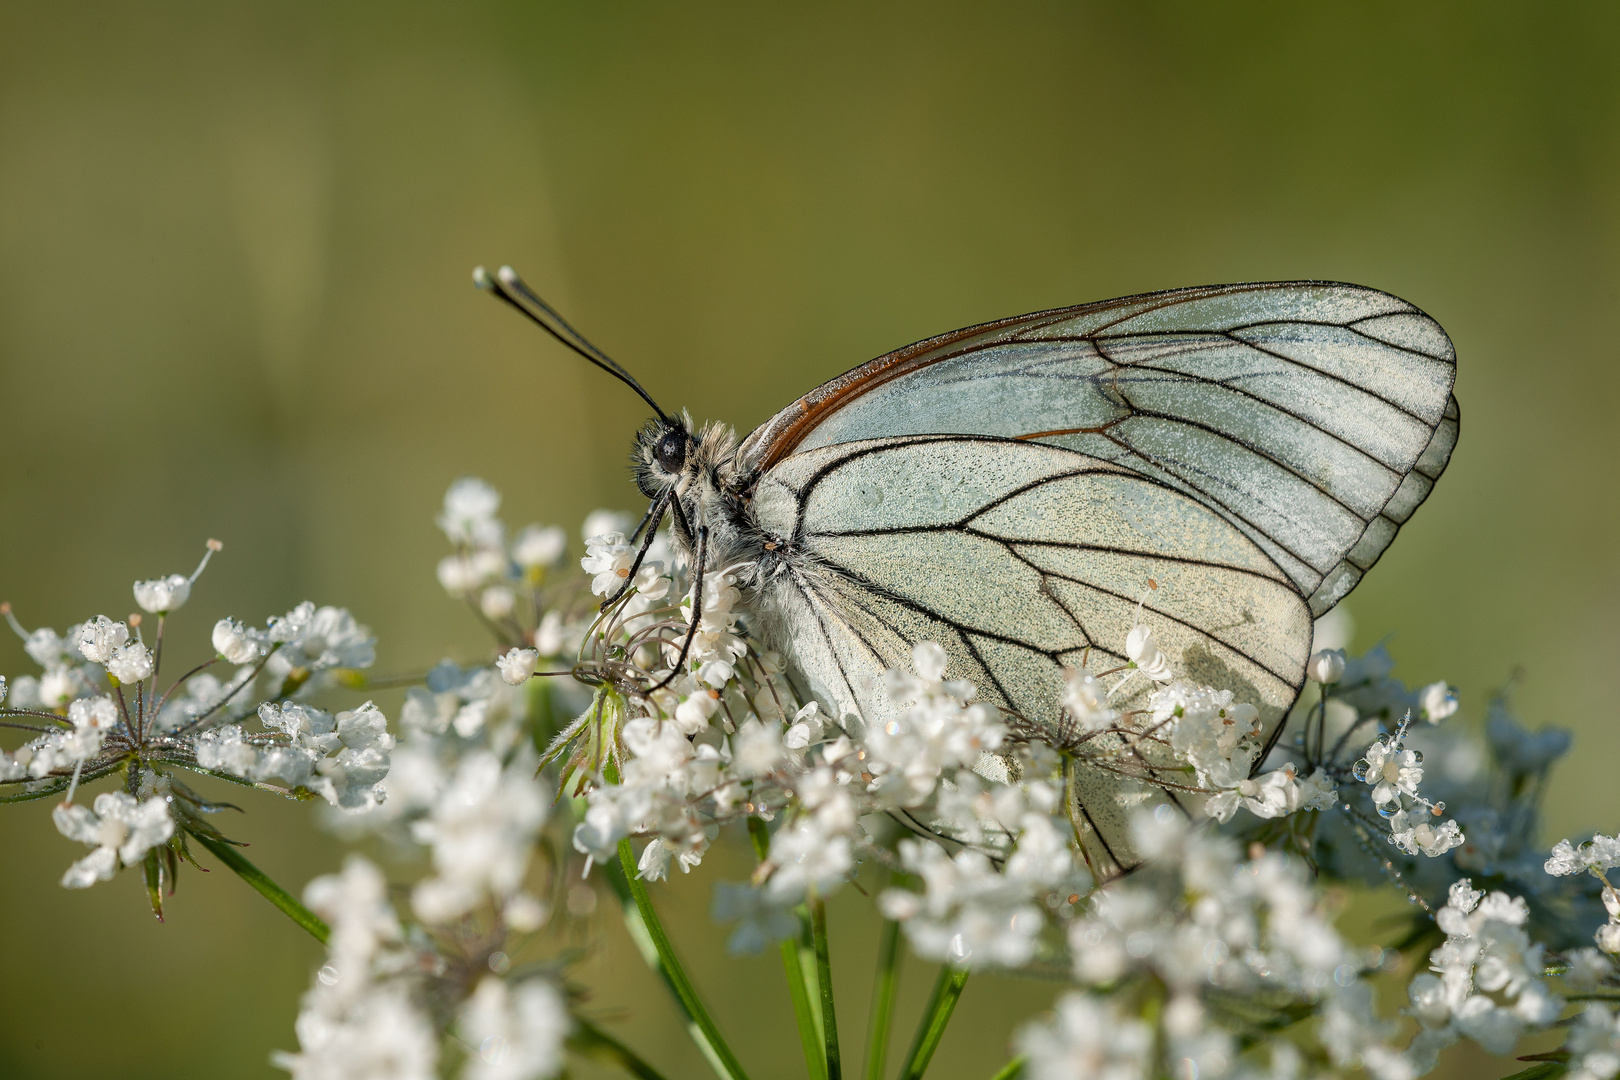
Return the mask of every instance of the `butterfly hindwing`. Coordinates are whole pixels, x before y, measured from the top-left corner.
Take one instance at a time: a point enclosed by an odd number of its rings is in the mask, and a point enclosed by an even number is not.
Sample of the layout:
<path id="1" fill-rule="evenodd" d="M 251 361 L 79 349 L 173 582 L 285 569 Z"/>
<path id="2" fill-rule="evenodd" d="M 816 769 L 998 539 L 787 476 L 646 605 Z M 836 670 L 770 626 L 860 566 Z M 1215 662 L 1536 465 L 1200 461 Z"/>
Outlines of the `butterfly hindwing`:
<path id="1" fill-rule="evenodd" d="M 759 478 L 753 504 L 758 524 L 787 541 L 798 558 L 764 586 L 760 609 L 775 621 L 808 688 L 844 723 L 883 723 L 892 708 L 881 688 L 882 671 L 902 663 L 915 642 L 933 639 L 947 649 L 951 674 L 977 682 L 984 700 L 1045 724 L 1059 717 L 1064 668 L 1087 662 L 1094 671 L 1119 666 L 1138 605 L 1176 669 L 1199 681 L 1232 689 L 1259 708 L 1268 734 L 1277 730 L 1302 681 L 1311 619 L 1304 600 L 1258 545 L 1221 516 L 1168 485 L 1110 463 L 1061 447 L 994 438 L 923 436 L 840 443 L 792 455 Z M 1148 785 L 1101 768 L 1079 777 L 1078 801 L 1091 822 L 1093 858 L 1107 867 L 1131 864 L 1124 835 L 1129 807 L 1156 796 Z M 1139 678 L 1115 704 L 1140 708 L 1149 686 Z M 1006 767 L 998 759 L 984 762 L 985 771 Z"/>

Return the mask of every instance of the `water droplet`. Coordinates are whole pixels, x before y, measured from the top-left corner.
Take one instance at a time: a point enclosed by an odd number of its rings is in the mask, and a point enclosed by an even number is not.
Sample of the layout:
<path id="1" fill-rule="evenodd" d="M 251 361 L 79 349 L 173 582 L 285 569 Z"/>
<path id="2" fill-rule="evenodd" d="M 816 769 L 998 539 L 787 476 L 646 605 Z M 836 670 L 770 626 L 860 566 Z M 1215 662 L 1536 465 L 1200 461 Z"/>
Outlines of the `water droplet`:
<path id="1" fill-rule="evenodd" d="M 1400 806 L 1398 800 L 1376 804 L 1376 808 L 1379 815 L 1385 818 L 1390 818 L 1400 811 Z"/>
<path id="2" fill-rule="evenodd" d="M 1364 758 L 1356 761 L 1353 766 L 1352 773 L 1356 780 L 1363 782 L 1367 782 L 1372 772 L 1371 762 Z"/>
<path id="3" fill-rule="evenodd" d="M 1377 743 L 1387 748 L 1391 743 L 1393 738 L 1388 732 L 1380 732 L 1376 739 Z"/>
<path id="4" fill-rule="evenodd" d="M 1420 765 L 1423 763 L 1424 757 L 1421 751 L 1417 750 L 1414 750 L 1410 752 L 1411 754 L 1411 763 L 1414 765 Z"/>
<path id="5" fill-rule="evenodd" d="M 492 1065 L 501 1065 L 508 1059 L 509 1047 L 507 1040 L 499 1036 L 490 1036 L 483 1040 L 480 1046 L 480 1055 L 484 1061 Z"/>

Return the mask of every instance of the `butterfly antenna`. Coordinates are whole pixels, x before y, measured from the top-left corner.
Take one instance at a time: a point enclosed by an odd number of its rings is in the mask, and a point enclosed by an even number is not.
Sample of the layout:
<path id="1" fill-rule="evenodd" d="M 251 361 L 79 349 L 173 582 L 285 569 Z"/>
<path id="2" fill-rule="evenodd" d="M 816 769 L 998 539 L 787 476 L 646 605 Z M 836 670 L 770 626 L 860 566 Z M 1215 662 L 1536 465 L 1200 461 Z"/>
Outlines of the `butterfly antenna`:
<path id="1" fill-rule="evenodd" d="M 475 285 L 515 308 L 557 340 L 634 390 L 654 411 L 665 425 L 671 425 L 675 422 L 663 411 L 633 376 L 571 326 L 560 314 L 529 288 L 510 266 L 502 266 L 493 277 L 481 266 L 476 268 L 473 275 Z"/>

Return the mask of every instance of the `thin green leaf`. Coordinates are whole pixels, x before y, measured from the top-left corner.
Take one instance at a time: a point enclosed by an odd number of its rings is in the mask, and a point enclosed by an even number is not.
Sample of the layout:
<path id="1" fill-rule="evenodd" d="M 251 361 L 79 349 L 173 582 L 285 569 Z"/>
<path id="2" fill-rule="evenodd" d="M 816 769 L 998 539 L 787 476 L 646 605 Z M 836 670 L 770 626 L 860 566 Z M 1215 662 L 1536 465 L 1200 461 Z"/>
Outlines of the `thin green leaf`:
<path id="1" fill-rule="evenodd" d="M 188 827 L 189 834 L 230 869 L 301 927 L 323 944 L 328 940 L 330 930 L 324 922 L 244 857 L 228 841 Z"/>
<path id="2" fill-rule="evenodd" d="M 1568 1071 L 1568 1063 L 1560 1062 L 1541 1062 L 1501 1079 L 1504 1080 L 1549 1080 L 1562 1075 Z"/>
<path id="3" fill-rule="evenodd" d="M 886 1059 L 898 981 L 900 926 L 896 920 L 885 920 L 879 945 L 876 976 L 869 1014 L 867 1034 L 867 1050 L 864 1074 L 865 1080 L 882 1080 Z"/>
<path id="4" fill-rule="evenodd" d="M 900 1074 L 902 1080 L 919 1080 L 924 1074 L 949 1022 L 969 975 L 968 971 L 954 969 L 947 965 L 941 969 L 930 1000 L 921 1020 L 906 1062 Z"/>
<path id="5" fill-rule="evenodd" d="M 747 1080 L 746 1074 L 710 1016 L 679 961 L 655 911 L 645 887 L 637 875 L 637 865 L 630 842 L 626 839 L 620 841 L 618 850 L 624 885 L 633 906 L 626 905 L 627 923 L 647 962 L 661 974 L 689 1021 L 689 1033 L 718 1075 L 727 1080 Z"/>
<path id="6" fill-rule="evenodd" d="M 641 1080 L 665 1080 L 660 1073 L 626 1046 L 605 1032 L 581 1018 L 575 1017 L 573 1029 L 567 1039 L 567 1045 L 570 1050 L 582 1056 L 611 1065 L 617 1065 Z"/>
<path id="7" fill-rule="evenodd" d="M 828 1080 L 841 1080 L 841 1054 L 839 1044 L 830 967 L 830 950 L 826 926 L 825 901 L 819 897 L 813 897 L 809 904 L 816 963 L 817 980 L 820 994 L 822 1028 Z"/>
<path id="8" fill-rule="evenodd" d="M 1011 1060 L 992 1076 L 990 1080 L 1015 1080 L 1023 1074 L 1027 1060 L 1022 1054 Z"/>
<path id="9" fill-rule="evenodd" d="M 808 1074 L 810 1080 L 827 1080 L 826 1062 L 824 1054 L 820 1021 L 808 987 L 813 984 L 801 964 L 800 942 L 792 937 L 780 941 L 780 953 Z M 765 821 L 751 815 L 746 821 L 757 859 L 762 863 L 768 858 L 769 836 Z"/>
<path id="10" fill-rule="evenodd" d="M 145 886 L 153 912 L 159 923 L 164 921 L 162 906 L 163 888 L 163 872 L 160 860 L 161 856 L 159 847 L 149 850 L 143 860 L 143 873 Z"/>

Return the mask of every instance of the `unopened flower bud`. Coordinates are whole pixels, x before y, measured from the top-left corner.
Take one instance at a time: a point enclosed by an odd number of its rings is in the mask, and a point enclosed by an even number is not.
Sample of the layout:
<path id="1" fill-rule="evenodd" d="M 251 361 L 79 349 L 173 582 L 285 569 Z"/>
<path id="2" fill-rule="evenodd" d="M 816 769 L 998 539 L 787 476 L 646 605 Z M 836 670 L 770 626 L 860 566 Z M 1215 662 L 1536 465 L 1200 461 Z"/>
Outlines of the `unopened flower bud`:
<path id="1" fill-rule="evenodd" d="M 1310 679 L 1324 685 L 1336 684 L 1343 676 L 1346 665 L 1346 657 L 1344 651 L 1339 649 L 1324 649 L 1318 651 L 1310 657 L 1307 666 L 1307 674 Z"/>
<path id="2" fill-rule="evenodd" d="M 1443 681 L 1428 685 L 1419 694 L 1420 707 L 1430 723 L 1437 723 L 1455 713 L 1458 708 L 1458 701 L 1455 692 Z"/>
<path id="3" fill-rule="evenodd" d="M 189 597 L 192 582 L 182 575 L 172 574 L 165 577 L 135 583 L 133 587 L 134 598 L 142 609 L 151 613 L 167 613 L 179 609 Z"/>
<path id="4" fill-rule="evenodd" d="M 500 621 L 511 615 L 515 606 L 515 594 L 511 589 L 503 585 L 496 585 L 485 589 L 480 596 L 480 608 L 483 614 L 492 621 Z"/>

